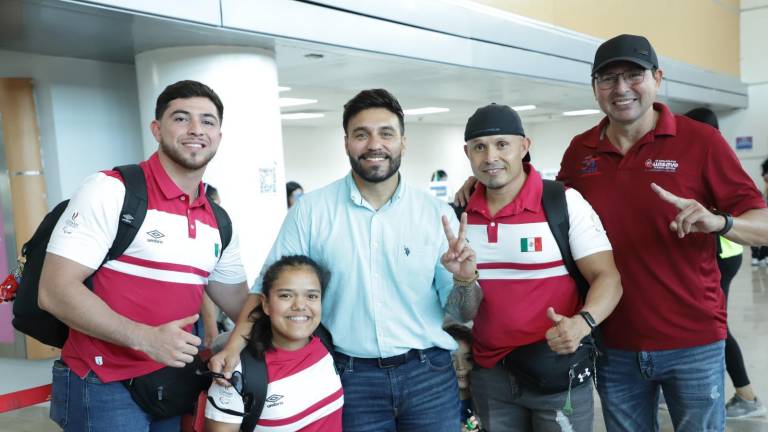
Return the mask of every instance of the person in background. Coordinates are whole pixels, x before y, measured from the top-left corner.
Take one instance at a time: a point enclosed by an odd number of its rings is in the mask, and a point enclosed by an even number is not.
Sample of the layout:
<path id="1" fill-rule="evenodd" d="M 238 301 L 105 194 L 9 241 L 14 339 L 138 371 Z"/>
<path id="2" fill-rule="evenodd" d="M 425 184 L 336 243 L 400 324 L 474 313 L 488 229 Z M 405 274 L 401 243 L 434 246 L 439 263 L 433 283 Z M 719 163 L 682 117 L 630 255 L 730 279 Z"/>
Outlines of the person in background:
<path id="1" fill-rule="evenodd" d="M 286 182 L 286 189 L 287 205 L 289 209 L 294 206 L 297 202 L 302 196 L 304 192 L 303 188 L 299 183 L 292 181 Z"/>
<path id="2" fill-rule="evenodd" d="M 460 409 L 462 432 L 478 431 L 480 427 L 475 415 L 472 403 L 470 385 L 470 373 L 473 368 L 472 351 L 472 331 L 469 327 L 455 323 L 444 327 L 445 331 L 454 338 L 458 345 L 457 350 L 452 353 L 453 363 L 457 379 L 459 391 Z"/>
<path id="3" fill-rule="evenodd" d="M 726 416 L 730 418 L 751 417 L 762 416 L 766 414 L 766 408 L 757 397 L 748 377 L 741 350 L 736 340 L 728 328 L 725 346 L 725 359 L 726 369 L 734 385 L 736 394 L 726 403 Z M 717 236 L 717 261 L 721 276 L 720 283 L 727 304 L 730 284 L 741 266 L 743 250 L 742 246 L 729 240 L 722 236 Z M 709 125 L 719 130 L 719 123 L 716 115 L 712 110 L 703 107 L 694 109 L 686 113 L 685 116 Z"/>
<path id="4" fill-rule="evenodd" d="M 755 246 L 751 247 L 751 257 L 752 255 L 751 264 L 753 266 L 768 265 L 768 246 L 763 245 L 761 246 Z M 761 166 L 762 174 L 761 174 L 765 184 L 765 186 L 763 194 L 765 199 L 768 200 L 768 159 L 763 161 Z"/>

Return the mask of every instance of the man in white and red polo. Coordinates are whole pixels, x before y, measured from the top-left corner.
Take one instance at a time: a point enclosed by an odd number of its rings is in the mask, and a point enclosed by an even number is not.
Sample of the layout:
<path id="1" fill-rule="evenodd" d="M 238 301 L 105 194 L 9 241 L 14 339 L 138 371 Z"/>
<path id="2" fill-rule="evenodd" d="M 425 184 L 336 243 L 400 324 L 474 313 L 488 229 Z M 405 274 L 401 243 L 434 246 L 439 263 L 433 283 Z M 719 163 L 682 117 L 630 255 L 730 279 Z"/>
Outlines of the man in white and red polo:
<path id="1" fill-rule="evenodd" d="M 572 389 L 551 394 L 524 383 L 505 367 L 502 360 L 515 349 L 547 340 L 550 349 L 561 355 L 575 352 L 581 340 L 614 309 L 621 295 L 620 279 L 614 264 L 609 241 L 596 214 L 578 192 L 569 188 L 565 193 L 570 227 L 569 244 L 578 268 L 591 286 L 586 301 L 582 302 L 575 282 L 566 269 L 560 250 L 550 229 L 542 205 L 543 184 L 541 177 L 531 164 L 528 152 L 531 140 L 525 136 L 520 118 L 515 111 L 505 105 L 490 104 L 477 110 L 467 122 L 464 149 L 478 183 L 466 206 L 467 220 L 466 237 L 476 254 L 479 286 L 469 283 L 457 309 L 461 319 L 474 319 L 473 336 L 473 355 L 477 366 L 470 377 L 474 404 L 482 424 L 490 431 L 521 430 L 591 430 L 594 410 L 591 386 L 588 379 L 577 381 Z M 574 408 L 569 413 L 566 401 Z"/>
<path id="2" fill-rule="evenodd" d="M 39 305 L 70 326 L 70 334 L 62 350 L 61 359 L 54 364 L 51 418 L 67 431 L 97 430 L 122 431 L 179 431 L 179 417 L 155 421 L 137 405 L 121 381 L 151 373 L 165 366 L 181 367 L 193 360 L 201 340 L 188 332 L 198 317 L 204 291 L 231 316 L 236 316 L 246 294 L 245 273 L 239 257 L 239 242 L 235 232 L 222 254 L 222 242 L 214 214 L 205 194 L 201 180 L 206 167 L 217 151 L 220 140 L 223 105 L 213 90 L 196 81 L 181 81 L 167 87 L 158 98 L 152 132 L 159 144 L 159 150 L 141 165 L 147 185 L 147 213 L 139 232 L 122 256 L 102 264 L 117 232 L 125 189 L 121 176 L 115 171 L 98 172 L 87 178 L 73 197 L 51 236 L 39 286 Z M 92 291 L 83 284 L 93 272 Z"/>

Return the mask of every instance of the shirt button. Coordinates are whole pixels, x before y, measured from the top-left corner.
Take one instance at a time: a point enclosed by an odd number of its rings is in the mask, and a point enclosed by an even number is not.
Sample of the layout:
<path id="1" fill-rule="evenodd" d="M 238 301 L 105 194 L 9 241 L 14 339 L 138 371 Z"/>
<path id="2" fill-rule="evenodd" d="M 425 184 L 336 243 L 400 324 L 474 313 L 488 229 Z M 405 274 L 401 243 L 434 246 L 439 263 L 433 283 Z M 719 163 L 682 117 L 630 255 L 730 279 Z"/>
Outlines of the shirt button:
<path id="1" fill-rule="evenodd" d="M 185 196 L 181 196 L 180 199 L 180 200 L 185 201 L 186 197 Z"/>
<path id="2" fill-rule="evenodd" d="M 194 225 L 192 224 L 190 224 L 190 228 L 194 229 Z"/>
<path id="3" fill-rule="evenodd" d="M 495 222 L 491 222 L 490 225 L 492 227 L 494 227 L 496 225 Z"/>

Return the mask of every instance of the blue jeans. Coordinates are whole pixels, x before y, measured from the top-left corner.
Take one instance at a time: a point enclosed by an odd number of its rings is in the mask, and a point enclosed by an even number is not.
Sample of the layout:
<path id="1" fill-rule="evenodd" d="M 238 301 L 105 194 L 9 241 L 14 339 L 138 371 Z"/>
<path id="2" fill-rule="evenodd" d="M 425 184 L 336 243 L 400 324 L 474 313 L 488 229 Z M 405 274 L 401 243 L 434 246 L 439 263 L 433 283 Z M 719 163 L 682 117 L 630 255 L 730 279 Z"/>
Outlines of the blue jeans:
<path id="1" fill-rule="evenodd" d="M 638 432 L 659 430 L 657 413 L 660 387 L 663 391 L 675 431 L 725 431 L 724 372 L 724 340 L 710 344 L 691 348 L 643 352 L 635 352 L 607 349 L 606 355 L 599 357 L 597 386 L 601 401 L 607 432 L 619 431 Z"/>
<path id="2" fill-rule="evenodd" d="M 344 392 L 343 427 L 344 432 L 365 432 L 369 431 L 384 432 L 459 432 L 460 426 L 458 388 L 450 352 L 439 348 L 431 348 L 426 350 L 411 350 L 405 363 L 392 367 L 380 367 L 373 359 L 359 359 L 336 353 L 336 364 L 339 371 Z"/>
<path id="3" fill-rule="evenodd" d="M 61 360 L 54 362 L 52 373 L 52 399 L 50 405 L 50 418 L 67 432 L 178 432 L 180 428 L 180 416 L 154 422 L 134 401 L 122 382 L 102 383 L 91 370 L 83 379 L 72 371 Z"/>

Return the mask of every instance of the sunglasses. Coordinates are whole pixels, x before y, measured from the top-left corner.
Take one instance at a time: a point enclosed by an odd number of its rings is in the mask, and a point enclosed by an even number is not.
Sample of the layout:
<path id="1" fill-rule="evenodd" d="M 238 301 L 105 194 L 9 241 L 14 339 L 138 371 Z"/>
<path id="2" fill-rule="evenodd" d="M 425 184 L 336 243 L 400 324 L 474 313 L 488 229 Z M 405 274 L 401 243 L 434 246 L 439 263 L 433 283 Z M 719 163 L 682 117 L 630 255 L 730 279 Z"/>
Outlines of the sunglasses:
<path id="1" fill-rule="evenodd" d="M 241 371 L 234 371 L 229 379 L 223 374 L 206 370 L 198 370 L 194 372 L 200 376 L 205 375 L 209 375 L 213 377 L 222 379 L 230 383 L 232 387 L 241 397 L 243 401 L 244 412 L 240 412 L 218 406 L 215 401 L 211 396 L 207 396 L 207 400 L 218 410 L 227 414 L 241 417 L 245 417 L 252 410 L 254 399 L 252 393 L 243 393 L 244 380 Z"/>

